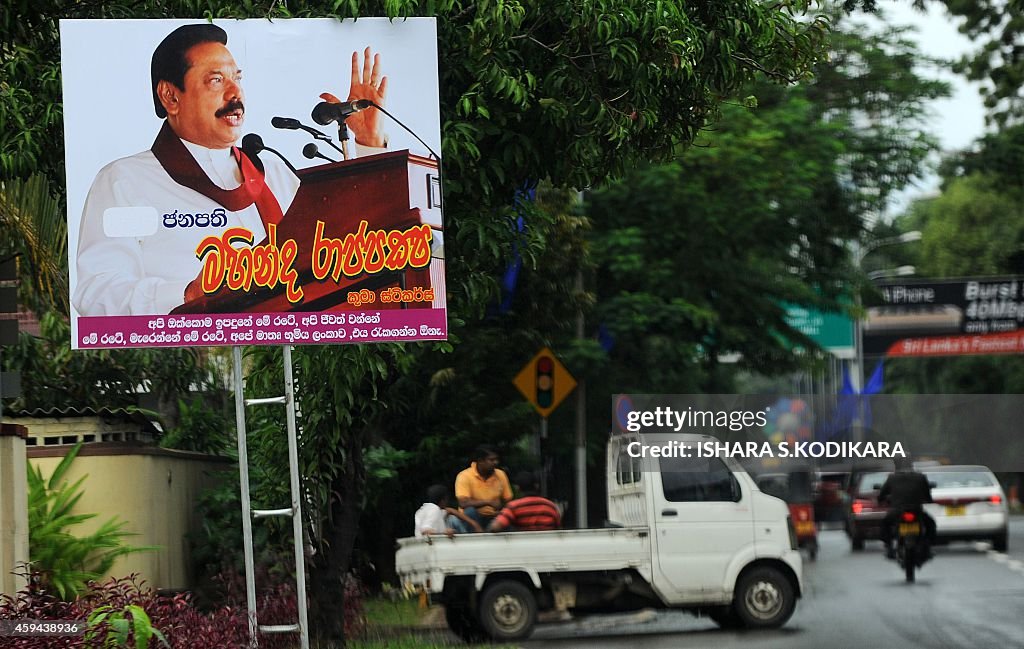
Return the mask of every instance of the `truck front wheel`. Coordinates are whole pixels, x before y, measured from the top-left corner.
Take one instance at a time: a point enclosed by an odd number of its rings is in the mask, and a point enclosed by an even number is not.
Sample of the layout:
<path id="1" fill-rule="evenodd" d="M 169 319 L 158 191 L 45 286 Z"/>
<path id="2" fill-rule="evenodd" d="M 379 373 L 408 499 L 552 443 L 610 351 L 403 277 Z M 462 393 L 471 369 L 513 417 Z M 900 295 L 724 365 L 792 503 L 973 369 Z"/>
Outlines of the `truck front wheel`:
<path id="1" fill-rule="evenodd" d="M 530 589 L 517 581 L 509 580 L 501 580 L 492 584 L 485 589 L 480 600 L 478 613 L 481 625 L 492 639 L 500 641 L 510 641 L 528 637 L 532 632 L 536 623 L 537 607 L 536 598 Z"/>
<path id="2" fill-rule="evenodd" d="M 765 566 L 752 569 L 741 576 L 738 581 L 734 601 L 734 609 L 746 627 L 751 629 L 764 628 L 775 628 L 783 625 L 791 616 L 795 608 L 795 596 L 793 586 L 784 574 L 775 568 Z"/>

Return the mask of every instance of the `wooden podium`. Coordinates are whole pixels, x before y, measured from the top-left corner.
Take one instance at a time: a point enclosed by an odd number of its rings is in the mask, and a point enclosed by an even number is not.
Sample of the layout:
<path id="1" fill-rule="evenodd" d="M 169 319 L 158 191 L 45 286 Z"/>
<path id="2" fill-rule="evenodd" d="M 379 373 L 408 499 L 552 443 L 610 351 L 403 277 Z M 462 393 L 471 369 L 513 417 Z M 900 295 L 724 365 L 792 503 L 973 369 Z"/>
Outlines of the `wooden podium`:
<path id="1" fill-rule="evenodd" d="M 273 289 L 257 288 L 247 292 L 222 289 L 177 307 L 171 314 L 200 313 L 286 312 L 291 311 L 315 312 L 356 308 L 348 303 L 348 292 L 366 289 L 373 291 L 393 287 L 407 288 L 431 286 L 430 267 L 365 274 L 351 278 L 342 276 L 338 282 L 329 277 L 322 281 L 314 278 L 311 261 L 317 221 L 324 221 L 323 237 L 339 239 L 357 231 L 361 221 L 367 221 L 367 230 L 403 230 L 426 223 L 431 227 L 437 248 L 441 230 L 440 184 L 436 161 L 402 150 L 298 170 L 300 186 L 290 207 L 277 227 L 277 245 L 291 238 L 298 244 L 298 254 L 292 266 L 298 274 L 298 285 L 303 288 L 303 300 L 293 304 L 286 297 L 284 287 L 280 284 Z M 376 301 L 370 308 L 377 310 L 407 306 L 402 303 L 383 303 Z"/>

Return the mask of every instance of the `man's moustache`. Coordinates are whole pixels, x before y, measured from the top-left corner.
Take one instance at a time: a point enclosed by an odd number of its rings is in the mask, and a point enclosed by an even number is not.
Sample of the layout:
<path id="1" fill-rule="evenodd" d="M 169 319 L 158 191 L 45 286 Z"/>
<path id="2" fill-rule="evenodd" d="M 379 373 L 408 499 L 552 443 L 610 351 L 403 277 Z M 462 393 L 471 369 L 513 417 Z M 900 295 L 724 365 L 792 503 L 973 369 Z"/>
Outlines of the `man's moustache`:
<path id="1" fill-rule="evenodd" d="M 236 111 L 241 111 L 244 115 L 244 105 L 239 101 L 235 101 L 229 103 L 215 112 L 215 117 L 220 118 Z"/>

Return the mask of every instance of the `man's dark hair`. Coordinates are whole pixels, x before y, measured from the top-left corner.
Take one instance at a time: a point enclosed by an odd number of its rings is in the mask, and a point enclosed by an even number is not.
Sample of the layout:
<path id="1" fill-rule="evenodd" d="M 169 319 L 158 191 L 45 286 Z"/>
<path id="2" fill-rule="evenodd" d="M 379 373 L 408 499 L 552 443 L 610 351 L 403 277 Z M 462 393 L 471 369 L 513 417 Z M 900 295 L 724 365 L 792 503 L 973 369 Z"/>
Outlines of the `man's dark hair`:
<path id="1" fill-rule="evenodd" d="M 151 63 L 151 72 L 152 94 L 156 115 L 161 118 L 165 118 L 167 114 L 158 96 L 157 87 L 159 81 L 164 80 L 174 84 L 179 90 L 184 90 L 184 77 L 191 65 L 187 57 L 187 51 L 196 45 L 207 43 L 227 44 L 227 33 L 220 27 L 207 23 L 180 26 L 170 33 L 155 49 Z"/>
<path id="2" fill-rule="evenodd" d="M 486 445 L 479 445 L 474 451 L 471 457 L 473 461 L 484 459 L 492 455 L 499 455 L 497 451 L 492 446 Z"/>
<path id="3" fill-rule="evenodd" d="M 428 502 L 440 505 L 443 501 L 447 501 L 449 496 L 449 491 L 444 485 L 436 484 L 427 488 L 426 495 L 426 502 Z"/>

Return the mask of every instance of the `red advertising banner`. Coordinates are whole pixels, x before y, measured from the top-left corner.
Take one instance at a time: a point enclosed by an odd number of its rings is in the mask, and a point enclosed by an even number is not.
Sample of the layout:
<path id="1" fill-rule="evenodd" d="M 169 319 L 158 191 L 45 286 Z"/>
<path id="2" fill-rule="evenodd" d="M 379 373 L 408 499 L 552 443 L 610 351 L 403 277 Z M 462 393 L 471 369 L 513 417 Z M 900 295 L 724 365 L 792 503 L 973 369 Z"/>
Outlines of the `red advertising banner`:
<path id="1" fill-rule="evenodd" d="M 337 20 L 225 21 L 139 20 L 61 21 L 69 224 L 69 258 L 73 349 L 444 340 L 447 334 L 441 193 L 436 34 L 434 19 L 338 21 Z"/>

